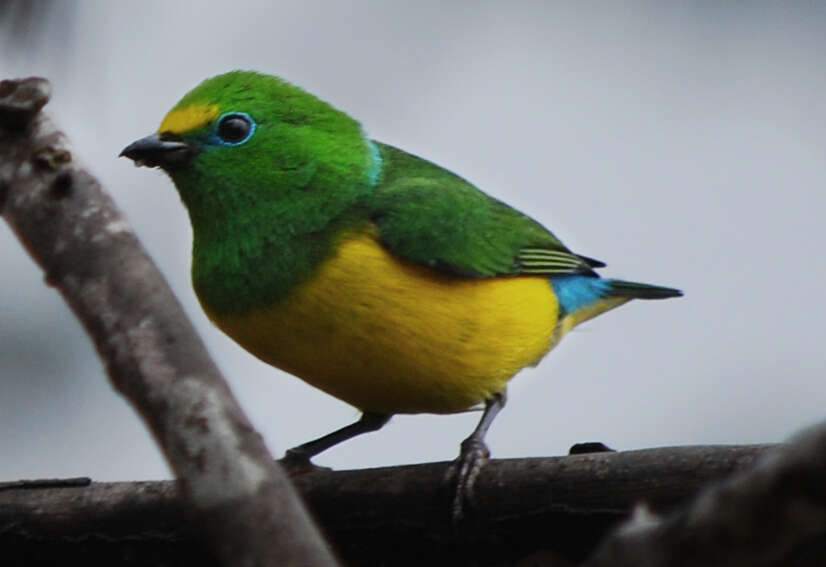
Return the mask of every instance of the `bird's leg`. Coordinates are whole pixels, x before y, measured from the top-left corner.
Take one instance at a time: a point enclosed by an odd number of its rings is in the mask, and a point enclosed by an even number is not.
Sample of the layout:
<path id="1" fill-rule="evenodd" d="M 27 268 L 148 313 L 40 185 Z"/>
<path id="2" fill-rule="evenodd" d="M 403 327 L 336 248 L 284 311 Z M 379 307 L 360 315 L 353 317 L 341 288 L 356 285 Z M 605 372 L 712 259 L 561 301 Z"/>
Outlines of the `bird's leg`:
<path id="1" fill-rule="evenodd" d="M 390 415 L 368 412 L 364 412 L 358 421 L 319 438 L 287 450 L 284 457 L 278 462 L 285 467 L 290 474 L 297 474 L 311 471 L 318 468 L 311 461 L 312 457 L 342 442 L 362 434 L 379 430 L 390 420 Z"/>
<path id="2" fill-rule="evenodd" d="M 448 472 L 448 479 L 455 488 L 452 497 L 452 516 L 455 523 L 463 519 L 465 506 L 471 503 L 474 493 L 474 486 L 477 478 L 483 466 L 487 461 L 490 453 L 484 441 L 484 437 L 495 417 L 504 406 L 506 401 L 505 392 L 495 394 L 485 402 L 485 408 L 477 426 L 470 436 L 462 442 L 459 456 L 453 463 Z"/>

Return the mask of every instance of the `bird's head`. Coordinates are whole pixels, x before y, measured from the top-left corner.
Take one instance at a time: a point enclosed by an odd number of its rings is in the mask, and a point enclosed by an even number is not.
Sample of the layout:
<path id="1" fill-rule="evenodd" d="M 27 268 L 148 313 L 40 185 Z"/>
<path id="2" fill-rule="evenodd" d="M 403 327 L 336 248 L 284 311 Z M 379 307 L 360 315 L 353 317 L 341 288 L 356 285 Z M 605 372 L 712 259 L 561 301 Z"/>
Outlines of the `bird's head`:
<path id="1" fill-rule="evenodd" d="M 304 200 L 298 195 L 312 193 L 317 204 L 327 202 L 334 207 L 348 193 L 348 189 L 371 184 L 377 176 L 378 156 L 374 146 L 364 135 L 359 123 L 320 99 L 279 78 L 250 71 L 233 71 L 206 80 L 184 96 L 162 121 L 157 132 L 132 143 L 120 153 L 140 166 L 160 167 L 171 176 L 191 213 L 204 202 L 212 209 L 232 206 L 230 199 L 246 201 L 277 200 Z"/>

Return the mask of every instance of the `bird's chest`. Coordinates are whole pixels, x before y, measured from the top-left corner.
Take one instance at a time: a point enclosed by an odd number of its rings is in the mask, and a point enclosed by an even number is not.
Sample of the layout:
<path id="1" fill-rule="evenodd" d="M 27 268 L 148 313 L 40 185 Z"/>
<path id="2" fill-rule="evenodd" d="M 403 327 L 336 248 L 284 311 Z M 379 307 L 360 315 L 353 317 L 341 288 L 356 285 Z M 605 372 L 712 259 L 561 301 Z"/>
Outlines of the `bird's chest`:
<path id="1" fill-rule="evenodd" d="M 205 305 L 213 321 L 242 346 L 266 362 L 283 369 L 361 409 L 387 413 L 451 412 L 464 410 L 505 387 L 505 383 L 522 367 L 535 364 L 549 350 L 557 316 L 557 303 L 546 278 L 534 277 L 476 280 L 444 275 L 394 258 L 371 235 L 345 240 L 312 276 L 278 302 L 248 310 L 244 315 L 217 315 Z"/>

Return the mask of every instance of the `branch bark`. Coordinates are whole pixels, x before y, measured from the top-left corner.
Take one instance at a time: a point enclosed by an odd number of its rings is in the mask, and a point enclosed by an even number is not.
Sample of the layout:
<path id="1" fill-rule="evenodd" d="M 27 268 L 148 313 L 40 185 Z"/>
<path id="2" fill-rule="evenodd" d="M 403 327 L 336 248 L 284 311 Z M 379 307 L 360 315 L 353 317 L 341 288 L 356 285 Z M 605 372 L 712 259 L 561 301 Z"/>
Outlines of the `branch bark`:
<path id="1" fill-rule="evenodd" d="M 166 282 L 138 242 L 130 226 L 92 176 L 74 158 L 65 137 L 40 110 L 50 98 L 50 84 L 42 78 L 0 82 L 0 212 L 37 263 L 45 270 L 47 283 L 58 288 L 88 332 L 104 362 L 112 385 L 130 401 L 158 441 L 177 478 L 188 509 L 218 556 L 228 565 L 332 565 L 336 563 L 284 474 L 242 412 Z"/>
<path id="2" fill-rule="evenodd" d="M 643 509 L 604 542 L 586 567 L 641 567 L 724 566 L 825 565 L 826 559 L 826 425 L 821 425 L 800 435 L 797 439 L 760 459 L 755 465 L 723 482 L 711 485 L 687 506 L 668 515 L 653 515 Z"/>
<path id="3" fill-rule="evenodd" d="M 644 500 L 654 512 L 665 513 L 686 502 L 706 484 L 748 467 L 771 446 L 680 447 L 611 453 L 596 453 L 554 458 L 493 460 L 486 465 L 477 481 L 475 505 L 467 522 L 457 528 L 450 522 L 450 495 L 443 483 L 448 462 L 354 471 L 318 472 L 295 478 L 296 484 L 346 564 L 366 566 L 474 565 L 479 566 L 511 565 L 534 558 L 532 565 L 545 565 L 549 556 L 579 562 L 591 553 L 604 535 L 626 518 L 636 503 Z M 95 547 L 97 564 L 111 542 L 128 542 L 137 563 L 147 565 L 174 564 L 177 557 L 187 564 L 197 563 L 188 529 L 174 484 L 166 482 L 145 483 L 93 483 L 85 487 L 0 488 L 0 548 L 31 553 L 44 543 L 59 556 L 76 556 Z"/>

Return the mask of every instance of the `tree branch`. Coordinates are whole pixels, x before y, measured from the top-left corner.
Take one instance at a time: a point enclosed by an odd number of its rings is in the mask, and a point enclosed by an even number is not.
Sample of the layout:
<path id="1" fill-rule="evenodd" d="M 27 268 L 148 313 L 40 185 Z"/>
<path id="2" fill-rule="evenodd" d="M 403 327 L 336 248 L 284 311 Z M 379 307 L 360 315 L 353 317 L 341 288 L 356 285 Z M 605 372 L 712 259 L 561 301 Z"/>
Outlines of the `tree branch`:
<path id="1" fill-rule="evenodd" d="M 76 162 L 65 137 L 40 110 L 50 97 L 50 85 L 43 79 L 0 81 L 0 212 L 37 263 L 45 270 L 47 283 L 57 288 L 85 327 L 104 362 L 112 385 L 130 401 L 149 427 L 175 473 L 188 506 L 214 550 L 226 565 L 332 565 L 336 563 L 287 480 L 242 412 L 160 273 L 138 242 L 130 226 L 92 176 Z"/>
<path id="2" fill-rule="evenodd" d="M 587 567 L 649 567 L 714 566 L 826 565 L 826 425 L 822 425 L 801 435 L 792 442 L 758 460 L 755 466 L 704 490 L 690 505 L 668 515 L 660 516 L 640 511 L 601 545 L 597 554 L 587 563 Z"/>
<path id="3" fill-rule="evenodd" d="M 748 467 L 771 446 L 682 447 L 537 459 L 492 460 L 483 470 L 476 485 L 476 503 L 467 522 L 457 528 L 450 522 L 450 494 L 443 482 L 448 462 L 377 469 L 314 473 L 295 478 L 296 484 L 346 564 L 410 566 L 431 565 L 512 565 L 525 558 L 551 553 L 578 562 L 590 554 L 603 536 L 626 517 L 640 499 L 662 514 L 689 500 L 703 485 Z M 48 543 L 58 556 L 76 556 L 80 540 L 88 551 L 95 542 L 130 542 L 133 556 L 143 565 L 166 564 L 184 556 L 196 564 L 191 538 L 173 483 L 94 483 L 86 487 L 70 487 L 0 490 L 0 548 L 20 552 Z"/>

